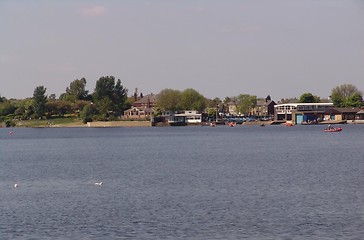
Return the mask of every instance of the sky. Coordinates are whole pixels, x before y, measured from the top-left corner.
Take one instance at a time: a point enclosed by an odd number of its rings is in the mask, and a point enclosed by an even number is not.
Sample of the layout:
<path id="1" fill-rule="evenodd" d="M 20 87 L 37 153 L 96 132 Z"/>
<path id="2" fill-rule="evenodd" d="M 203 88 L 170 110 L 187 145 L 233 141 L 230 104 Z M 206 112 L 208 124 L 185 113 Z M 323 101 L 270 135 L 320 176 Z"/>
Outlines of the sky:
<path id="1" fill-rule="evenodd" d="M 346 83 L 354 85 L 364 92 L 364 1 L 360 0 L 151 0 L 63 0 L 0 0 L 0 95 L 7 98 L 31 98 L 36 86 L 45 86 L 48 94 L 61 95 L 74 79 L 86 78 L 88 91 L 93 92 L 97 80 L 103 76 L 112 76 L 121 80 L 129 95 L 133 94 L 135 89 L 144 94 L 157 93 L 166 88 L 182 91 L 191 87 L 208 98 L 222 98 L 248 94 L 264 98 L 269 94 L 273 100 L 296 97 L 308 92 L 326 99 L 334 87 Z"/>

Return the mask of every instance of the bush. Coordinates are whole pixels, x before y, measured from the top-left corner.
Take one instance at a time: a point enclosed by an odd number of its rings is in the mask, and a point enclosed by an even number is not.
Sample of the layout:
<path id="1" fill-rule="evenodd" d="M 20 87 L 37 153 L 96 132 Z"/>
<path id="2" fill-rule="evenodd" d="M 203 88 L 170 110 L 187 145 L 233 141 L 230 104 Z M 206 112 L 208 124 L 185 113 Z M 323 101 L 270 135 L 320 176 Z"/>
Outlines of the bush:
<path id="1" fill-rule="evenodd" d="M 10 120 L 6 120 L 5 122 L 5 126 L 8 127 L 15 127 L 15 125 L 16 125 L 14 121 Z"/>

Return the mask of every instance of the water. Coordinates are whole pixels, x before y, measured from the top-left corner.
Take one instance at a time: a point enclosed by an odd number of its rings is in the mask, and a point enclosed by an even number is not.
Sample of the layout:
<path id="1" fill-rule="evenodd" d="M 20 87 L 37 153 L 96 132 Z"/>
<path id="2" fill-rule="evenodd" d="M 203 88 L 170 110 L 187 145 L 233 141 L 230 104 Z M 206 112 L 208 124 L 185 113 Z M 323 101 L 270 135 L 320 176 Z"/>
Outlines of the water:
<path id="1" fill-rule="evenodd" d="M 0 129 L 0 239 L 286 239 L 364 239 L 364 125 L 343 125 L 344 131 L 337 133 L 323 133 L 323 126 L 297 126 L 293 127 L 275 126 L 200 127 L 138 128 L 40 128 L 9 129 Z M 104 183 L 101 187 L 93 184 L 100 181 Z M 14 188 L 16 182 L 19 186 Z"/>

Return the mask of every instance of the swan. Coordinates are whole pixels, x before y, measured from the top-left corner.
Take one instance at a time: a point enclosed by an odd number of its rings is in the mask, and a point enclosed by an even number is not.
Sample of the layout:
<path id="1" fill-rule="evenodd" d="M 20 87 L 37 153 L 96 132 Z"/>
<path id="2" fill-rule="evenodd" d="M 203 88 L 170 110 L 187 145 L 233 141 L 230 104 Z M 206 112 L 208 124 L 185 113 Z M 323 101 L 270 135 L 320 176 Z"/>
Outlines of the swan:
<path id="1" fill-rule="evenodd" d="M 95 185 L 98 186 L 102 186 L 103 182 L 96 182 Z"/>
<path id="2" fill-rule="evenodd" d="M 17 188 L 18 186 L 18 184 L 14 184 L 14 188 Z"/>

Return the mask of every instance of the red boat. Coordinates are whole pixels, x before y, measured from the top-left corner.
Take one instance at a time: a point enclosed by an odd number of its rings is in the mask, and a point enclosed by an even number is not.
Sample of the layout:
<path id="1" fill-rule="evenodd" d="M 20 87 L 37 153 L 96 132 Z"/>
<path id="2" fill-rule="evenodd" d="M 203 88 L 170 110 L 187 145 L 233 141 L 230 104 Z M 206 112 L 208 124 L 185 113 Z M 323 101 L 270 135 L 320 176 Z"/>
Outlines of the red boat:
<path id="1" fill-rule="evenodd" d="M 231 127 L 235 127 L 237 125 L 236 122 L 230 122 L 227 124 Z"/>
<path id="2" fill-rule="evenodd" d="M 341 129 L 343 128 L 340 127 L 336 128 L 324 129 L 325 132 L 339 132 L 343 130 Z"/>

